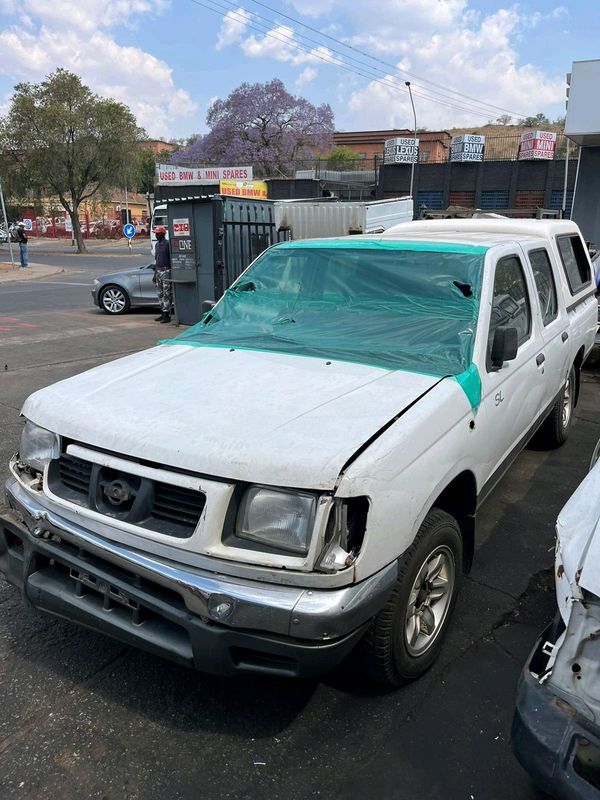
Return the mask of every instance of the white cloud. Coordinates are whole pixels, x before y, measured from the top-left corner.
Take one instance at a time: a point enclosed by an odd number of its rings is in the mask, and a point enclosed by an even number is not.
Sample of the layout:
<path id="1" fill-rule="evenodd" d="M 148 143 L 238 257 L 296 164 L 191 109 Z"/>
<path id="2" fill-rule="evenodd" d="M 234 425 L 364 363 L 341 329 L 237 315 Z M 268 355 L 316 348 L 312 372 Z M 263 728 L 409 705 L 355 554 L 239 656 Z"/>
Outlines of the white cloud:
<path id="1" fill-rule="evenodd" d="M 318 70 L 311 66 L 307 66 L 301 72 L 296 80 L 296 86 L 301 87 L 313 81 L 318 75 Z"/>
<path id="2" fill-rule="evenodd" d="M 91 89 L 104 97 L 113 97 L 129 106 L 140 124 L 152 136 L 167 137 L 173 134 L 172 122 L 191 116 L 197 107 L 186 91 L 176 86 L 172 70 L 166 62 L 137 47 L 118 45 L 107 29 L 113 24 L 131 21 L 139 15 L 159 13 L 166 5 L 165 0 L 88 0 L 78 3 L 73 0 L 63 0 L 60 4 L 51 6 L 43 0 L 23 0 L 21 7 L 38 24 L 27 28 L 14 25 L 0 31 L 0 74 L 15 80 L 37 81 L 54 71 L 59 66 L 76 72 Z M 7 9 L 12 0 L 1 0 Z"/>
<path id="3" fill-rule="evenodd" d="M 327 62 L 333 64 L 339 63 L 339 59 L 325 46 L 318 46 L 308 50 L 306 45 L 298 40 L 293 29 L 287 25 L 277 25 L 262 36 L 251 35 L 241 42 L 241 48 L 248 57 L 255 58 L 272 58 L 281 62 L 288 62 L 295 66 L 310 63 Z"/>
<path id="4" fill-rule="evenodd" d="M 408 127 L 412 126 L 412 111 L 404 83 L 408 79 L 412 81 L 419 125 L 436 128 L 483 123 L 500 115 L 506 108 L 524 116 L 554 107 L 562 101 L 564 88 L 562 76 L 549 76 L 533 64 L 521 63 L 516 45 L 526 42 L 533 26 L 558 24 L 568 13 L 564 6 L 528 11 L 517 5 L 509 5 L 487 14 L 474 10 L 470 0 L 437 0 L 433 5 L 418 0 L 371 0 L 368 6 L 343 0 L 287 0 L 296 12 L 313 17 L 330 11 L 346 35 L 336 34 L 347 43 L 377 56 L 389 66 L 368 60 L 355 52 L 348 52 L 344 65 L 375 78 L 370 80 L 344 72 L 345 100 L 338 114 L 338 124 L 346 128 Z M 275 26 L 267 35 L 242 37 L 238 43 L 247 58 L 267 58 L 304 68 L 296 80 L 298 86 L 308 83 L 306 65 L 315 66 L 321 59 L 340 66 L 340 57 L 326 47 L 309 47 L 289 23 Z M 497 108 L 487 107 L 456 92 L 491 103 Z M 344 45 L 332 45 L 337 51 Z"/>
<path id="5" fill-rule="evenodd" d="M 237 10 L 229 10 L 223 18 L 216 45 L 216 49 L 219 50 L 240 40 L 245 32 L 248 24 L 253 16 L 240 6 Z"/>

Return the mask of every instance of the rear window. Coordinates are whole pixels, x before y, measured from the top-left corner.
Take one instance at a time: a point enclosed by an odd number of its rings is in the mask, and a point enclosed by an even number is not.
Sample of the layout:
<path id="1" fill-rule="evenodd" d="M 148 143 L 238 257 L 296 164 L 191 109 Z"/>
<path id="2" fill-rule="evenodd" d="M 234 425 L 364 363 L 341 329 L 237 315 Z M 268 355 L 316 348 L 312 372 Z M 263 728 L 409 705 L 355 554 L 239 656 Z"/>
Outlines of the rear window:
<path id="1" fill-rule="evenodd" d="M 557 237 L 557 242 L 563 265 L 572 296 L 591 281 L 591 275 L 589 261 L 582 239 L 576 234 Z"/>

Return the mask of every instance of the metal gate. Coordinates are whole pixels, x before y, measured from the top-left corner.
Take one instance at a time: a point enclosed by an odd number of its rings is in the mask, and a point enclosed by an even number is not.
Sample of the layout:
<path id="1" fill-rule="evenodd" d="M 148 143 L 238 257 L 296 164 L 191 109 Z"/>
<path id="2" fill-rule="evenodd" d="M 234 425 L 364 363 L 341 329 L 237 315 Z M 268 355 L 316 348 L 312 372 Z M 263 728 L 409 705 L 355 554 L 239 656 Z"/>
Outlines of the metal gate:
<path id="1" fill-rule="evenodd" d="M 223 200 L 221 208 L 222 217 L 218 223 L 218 238 L 221 257 L 217 259 L 217 272 L 221 277 L 218 295 L 219 297 L 242 273 L 257 256 L 273 244 L 289 240 L 290 236 L 289 230 L 277 230 L 275 222 L 274 205 L 272 201 L 249 201 L 233 198 Z"/>

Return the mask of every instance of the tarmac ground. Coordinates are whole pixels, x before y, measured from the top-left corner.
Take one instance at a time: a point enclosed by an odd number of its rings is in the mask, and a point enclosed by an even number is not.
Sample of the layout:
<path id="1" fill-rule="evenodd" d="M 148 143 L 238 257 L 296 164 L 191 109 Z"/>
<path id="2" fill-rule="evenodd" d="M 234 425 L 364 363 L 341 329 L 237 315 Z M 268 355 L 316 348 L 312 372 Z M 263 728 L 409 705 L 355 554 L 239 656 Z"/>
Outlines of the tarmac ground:
<path id="1" fill-rule="evenodd" d="M 557 451 L 524 450 L 480 512 L 475 567 L 465 580 L 441 658 L 421 680 L 387 695 L 368 685 L 348 664 L 319 680 L 289 681 L 250 676 L 223 679 L 193 672 L 65 622 L 26 609 L 17 590 L 0 580 L 0 798 L 31 800 L 215 800 L 223 798 L 385 798 L 389 800 L 541 800 L 542 796 L 512 756 L 509 739 L 517 678 L 537 635 L 555 613 L 552 552 L 556 514 L 584 476 L 600 431 L 599 372 L 593 362 L 583 374 L 582 393 L 570 439 Z M 154 324 L 152 310 L 111 318 L 91 306 L 90 289 L 94 275 L 120 268 L 123 258 L 141 265 L 146 254 L 131 256 L 114 249 L 114 263 L 105 255 L 74 258 L 65 274 L 24 284 L 0 285 L 0 480 L 5 481 L 9 456 L 17 449 L 22 423 L 18 412 L 25 398 L 34 390 L 178 333 L 176 327 Z"/>

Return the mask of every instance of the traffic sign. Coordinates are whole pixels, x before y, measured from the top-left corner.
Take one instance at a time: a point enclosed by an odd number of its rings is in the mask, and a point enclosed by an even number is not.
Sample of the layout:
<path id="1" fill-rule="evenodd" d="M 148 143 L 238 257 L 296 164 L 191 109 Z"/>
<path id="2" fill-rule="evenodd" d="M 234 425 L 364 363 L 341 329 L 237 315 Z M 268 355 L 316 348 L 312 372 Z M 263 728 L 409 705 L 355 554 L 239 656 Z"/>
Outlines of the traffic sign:
<path id="1" fill-rule="evenodd" d="M 128 223 L 123 226 L 123 234 L 126 238 L 130 239 L 134 237 L 135 235 L 135 227 L 132 223 Z"/>

